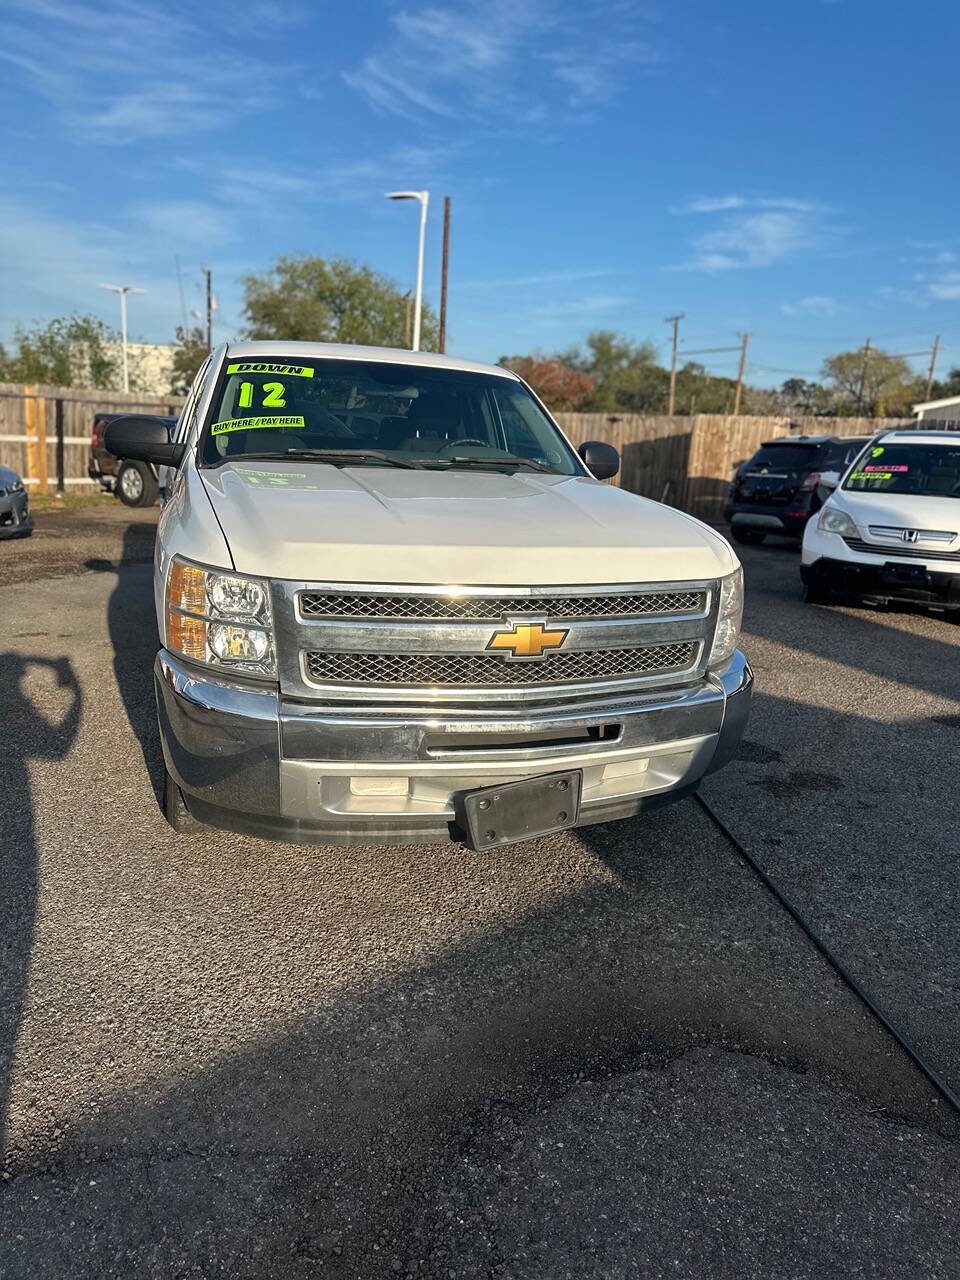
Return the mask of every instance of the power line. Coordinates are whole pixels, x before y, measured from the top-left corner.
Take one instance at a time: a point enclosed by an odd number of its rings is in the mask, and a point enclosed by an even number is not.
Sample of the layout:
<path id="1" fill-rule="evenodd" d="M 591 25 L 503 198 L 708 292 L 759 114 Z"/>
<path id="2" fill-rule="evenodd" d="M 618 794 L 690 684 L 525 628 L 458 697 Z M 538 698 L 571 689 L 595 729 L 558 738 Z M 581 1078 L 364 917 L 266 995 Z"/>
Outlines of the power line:
<path id="1" fill-rule="evenodd" d="M 681 348 L 680 354 L 683 356 L 691 355 L 732 352 L 739 352 L 741 348 L 738 344 L 737 346 L 720 347 L 699 349 L 693 349 Z"/>

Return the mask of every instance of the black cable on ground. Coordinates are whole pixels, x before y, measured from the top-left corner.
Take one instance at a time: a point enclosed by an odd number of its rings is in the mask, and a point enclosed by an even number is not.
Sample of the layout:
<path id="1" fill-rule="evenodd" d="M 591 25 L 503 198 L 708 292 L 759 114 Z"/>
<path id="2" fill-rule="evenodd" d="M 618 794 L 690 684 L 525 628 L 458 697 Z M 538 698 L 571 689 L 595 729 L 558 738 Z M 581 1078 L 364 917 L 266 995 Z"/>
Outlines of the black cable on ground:
<path id="1" fill-rule="evenodd" d="M 695 798 L 716 827 L 733 846 L 779 904 L 791 917 L 841 978 L 894 1039 L 938 1093 L 949 1103 L 956 1113 L 960 1116 L 960 1097 L 926 1060 L 876 1003 L 870 995 L 808 923 L 787 896 L 783 893 L 726 825 L 706 799 L 697 792 Z"/>

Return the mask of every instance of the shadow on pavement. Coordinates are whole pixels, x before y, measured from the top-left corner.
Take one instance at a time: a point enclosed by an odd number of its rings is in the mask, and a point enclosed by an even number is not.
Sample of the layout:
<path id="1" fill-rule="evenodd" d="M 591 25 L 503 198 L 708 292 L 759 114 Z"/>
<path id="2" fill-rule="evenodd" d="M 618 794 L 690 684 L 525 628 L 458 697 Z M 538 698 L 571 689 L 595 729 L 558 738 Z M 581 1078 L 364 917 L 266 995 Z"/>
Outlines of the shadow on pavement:
<path id="1" fill-rule="evenodd" d="M 158 805 L 162 805 L 163 783 L 163 763 L 156 722 L 156 708 L 153 684 L 153 662 L 159 646 L 152 588 L 145 593 L 131 590 L 130 566 L 152 559 L 152 536 L 155 532 L 155 524 L 133 523 L 125 530 L 123 550 L 119 563 L 94 559 L 86 561 L 87 568 L 101 572 L 116 572 L 117 580 L 109 601 L 107 615 L 109 633 L 112 646 L 114 675 L 129 723 L 138 741 Z"/>
<path id="2" fill-rule="evenodd" d="M 34 805 L 31 794 L 28 766 L 29 760 L 63 760 L 75 740 L 81 717 L 82 695 L 70 660 L 0 653 L 0 723 L 4 735 L 3 763 L 4 807 L 9 819 L 0 830 L 0 1151 L 4 1150 L 12 1069 L 28 984 L 37 908 L 38 876 Z M 32 673 L 44 668 L 55 675 L 58 688 L 66 691 L 70 702 L 59 720 L 47 717 L 24 687 Z"/>
<path id="3" fill-rule="evenodd" d="M 43 1257 L 50 1274 L 70 1274 L 71 1239 L 82 1238 L 87 1274 L 96 1274 L 118 1256 L 157 1275 L 209 1274 L 337 1277 L 456 1273 L 457 1223 L 421 1236 L 417 1224 L 455 1176 L 460 1161 L 502 1116 L 519 1118 L 567 1092 L 580 1073 L 604 1075 L 632 1067 L 660 1068 L 692 1048 L 706 1044 L 750 1053 L 792 1076 L 813 1055 L 858 1095 L 893 1106 L 912 1096 L 916 1115 L 923 1112 L 921 1092 L 814 956 L 796 950 L 759 886 L 716 842 L 703 814 L 682 805 L 646 819 L 582 832 L 600 863 L 582 860 L 566 891 L 553 904 L 463 939 L 427 960 L 405 968 L 400 961 L 379 981 L 302 1012 L 246 1044 L 233 1041 L 226 1026 L 219 1061 L 170 1079 L 148 1080 L 74 1127 L 43 1169 L 18 1168 L 16 1186 L 45 1230 Z M 431 865 L 423 850 L 350 849 L 351 874 L 300 883 L 316 925 L 312 935 L 285 936 L 304 967 L 361 929 L 388 930 L 392 912 L 413 910 L 422 876 L 458 874 L 447 850 Z M 508 848 L 487 859 L 465 854 L 478 887 L 516 862 L 544 856 L 538 844 Z M 707 1142 L 725 1141 L 724 1097 L 719 1097 Z M 250 865 L 269 870 L 270 846 L 249 842 Z M 219 991 L 212 986 L 201 1001 L 215 1009 Z M 219 876 L 215 858 L 204 860 L 207 879 Z M 76 1188 L 70 1196 L 57 1196 L 56 1183 Z"/>

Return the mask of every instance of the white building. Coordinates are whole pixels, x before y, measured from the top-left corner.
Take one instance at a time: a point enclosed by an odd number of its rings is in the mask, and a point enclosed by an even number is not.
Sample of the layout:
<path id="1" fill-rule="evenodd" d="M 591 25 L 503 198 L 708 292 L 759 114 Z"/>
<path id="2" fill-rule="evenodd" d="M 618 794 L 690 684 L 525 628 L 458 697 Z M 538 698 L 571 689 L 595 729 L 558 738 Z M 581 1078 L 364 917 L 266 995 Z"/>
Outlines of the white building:
<path id="1" fill-rule="evenodd" d="M 912 407 L 914 413 L 919 420 L 932 421 L 960 421 L 960 395 L 932 401 L 915 403 Z"/>

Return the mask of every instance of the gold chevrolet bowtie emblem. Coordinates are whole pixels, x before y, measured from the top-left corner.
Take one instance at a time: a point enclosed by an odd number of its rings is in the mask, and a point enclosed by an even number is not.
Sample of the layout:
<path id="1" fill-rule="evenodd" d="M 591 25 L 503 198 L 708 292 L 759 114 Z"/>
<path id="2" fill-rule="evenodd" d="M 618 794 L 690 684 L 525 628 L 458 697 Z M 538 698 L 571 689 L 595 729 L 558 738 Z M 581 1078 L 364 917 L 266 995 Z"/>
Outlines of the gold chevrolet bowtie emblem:
<path id="1" fill-rule="evenodd" d="M 550 650 L 557 649 L 562 646 L 568 634 L 566 629 L 547 630 L 543 624 L 538 622 L 530 624 L 513 622 L 508 630 L 495 631 L 486 649 L 505 653 L 514 658 L 541 658 Z"/>

